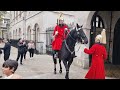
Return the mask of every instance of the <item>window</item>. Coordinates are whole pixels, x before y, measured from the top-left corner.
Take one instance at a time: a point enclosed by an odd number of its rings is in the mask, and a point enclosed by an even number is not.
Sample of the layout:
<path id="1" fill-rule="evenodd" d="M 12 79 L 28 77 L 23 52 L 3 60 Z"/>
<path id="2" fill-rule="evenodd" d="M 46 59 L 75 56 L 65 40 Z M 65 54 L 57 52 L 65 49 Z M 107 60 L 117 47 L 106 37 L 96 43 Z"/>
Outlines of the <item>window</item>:
<path id="1" fill-rule="evenodd" d="M 19 28 L 18 36 L 20 39 L 21 35 L 21 28 Z"/>
<path id="2" fill-rule="evenodd" d="M 15 18 L 15 10 L 14 12 L 14 20 Z"/>
<path id="3" fill-rule="evenodd" d="M 16 20 L 18 20 L 18 11 L 16 11 Z"/>
<path id="4" fill-rule="evenodd" d="M 22 11 L 20 11 L 19 17 L 21 18 Z"/>
<path id="5" fill-rule="evenodd" d="M 2 20 L 5 22 L 3 23 L 7 23 L 7 20 L 6 19 Z"/>
<path id="6" fill-rule="evenodd" d="M 102 18 L 98 15 L 96 17 L 96 22 L 95 20 L 96 24 L 96 27 L 99 28 L 104 28 L 104 26 Z"/>

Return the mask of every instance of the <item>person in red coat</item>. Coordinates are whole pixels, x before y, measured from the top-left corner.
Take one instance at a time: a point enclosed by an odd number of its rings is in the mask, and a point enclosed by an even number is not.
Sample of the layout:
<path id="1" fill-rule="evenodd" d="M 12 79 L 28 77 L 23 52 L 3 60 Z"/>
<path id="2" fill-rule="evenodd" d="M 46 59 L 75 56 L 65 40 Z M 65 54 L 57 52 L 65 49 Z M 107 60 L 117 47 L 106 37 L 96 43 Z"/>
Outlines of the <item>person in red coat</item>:
<path id="1" fill-rule="evenodd" d="M 90 68 L 88 72 L 85 77 L 85 78 L 90 79 L 105 79 L 105 75 L 104 60 L 108 59 L 107 58 L 107 54 L 106 49 L 102 43 L 101 44 L 102 40 L 102 35 L 97 35 L 95 39 L 95 44 L 89 49 L 85 48 L 84 51 L 85 53 L 93 55 L 92 56 L 92 60 Z"/>
<path id="2" fill-rule="evenodd" d="M 54 31 L 53 30 L 53 35 L 52 48 L 55 53 L 55 58 L 57 58 L 58 51 L 61 50 L 63 40 L 65 39 L 69 31 L 70 33 L 70 30 L 69 30 L 67 25 L 65 24 L 64 23 L 64 19 L 63 18 L 59 18 L 58 24 L 56 25 Z"/>

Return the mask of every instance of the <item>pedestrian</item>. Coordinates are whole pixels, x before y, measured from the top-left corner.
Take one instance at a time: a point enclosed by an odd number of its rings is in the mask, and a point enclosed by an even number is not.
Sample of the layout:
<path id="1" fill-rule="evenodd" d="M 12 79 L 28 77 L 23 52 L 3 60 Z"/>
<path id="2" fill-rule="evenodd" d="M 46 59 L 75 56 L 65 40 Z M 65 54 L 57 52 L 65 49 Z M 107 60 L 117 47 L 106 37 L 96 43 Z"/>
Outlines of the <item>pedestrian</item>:
<path id="1" fill-rule="evenodd" d="M 35 47 L 35 45 L 33 41 L 31 40 L 28 44 L 28 50 L 30 54 L 30 59 L 32 59 L 34 55 Z"/>
<path id="2" fill-rule="evenodd" d="M 103 44 L 106 44 L 102 41 L 104 41 L 104 37 L 106 36 L 103 36 L 100 34 L 96 36 L 95 40 L 95 44 L 89 49 L 85 48 L 84 51 L 86 53 L 92 55 L 92 59 L 90 68 L 85 77 L 85 78 L 90 79 L 105 79 L 105 73 L 104 60 L 108 59 L 107 58 L 107 53 L 106 49 Z"/>
<path id="3" fill-rule="evenodd" d="M 70 31 L 68 28 L 68 27 L 64 22 L 64 18 L 63 20 L 62 13 L 59 18 L 57 20 L 57 24 L 54 29 L 53 34 L 52 48 L 54 54 L 55 54 L 54 58 L 58 58 L 58 53 L 61 49 L 63 40 L 65 39 L 67 35 Z"/>
<path id="4" fill-rule="evenodd" d="M 0 48 L 1 49 L 4 51 L 4 61 L 8 60 L 10 55 L 11 48 L 11 44 L 10 44 L 8 39 L 4 39 L 3 41 L 5 44 L 3 48 Z"/>
<path id="5" fill-rule="evenodd" d="M 27 51 L 28 47 L 28 44 L 27 46 L 26 40 L 23 40 L 24 49 L 24 53 L 23 57 L 24 55 L 24 60 L 26 60 L 26 56 L 28 49 Z"/>
<path id="6" fill-rule="evenodd" d="M 10 59 L 6 61 L 5 61 L 2 66 L 2 70 L 4 75 L 5 75 L 4 79 L 22 79 L 22 77 L 20 75 L 16 74 L 15 73 L 16 69 L 17 71 L 18 66 L 18 62 L 14 60 L 10 60 Z"/>
<path id="7" fill-rule="evenodd" d="M 19 59 L 20 58 L 20 64 L 23 65 L 22 60 L 23 60 L 23 55 L 24 55 L 24 44 L 23 44 L 23 40 L 22 39 L 19 39 L 19 42 L 17 43 L 17 46 L 18 46 L 18 55 L 17 55 L 17 58 L 16 61 L 18 61 Z M 20 57 L 21 57 L 21 58 Z"/>

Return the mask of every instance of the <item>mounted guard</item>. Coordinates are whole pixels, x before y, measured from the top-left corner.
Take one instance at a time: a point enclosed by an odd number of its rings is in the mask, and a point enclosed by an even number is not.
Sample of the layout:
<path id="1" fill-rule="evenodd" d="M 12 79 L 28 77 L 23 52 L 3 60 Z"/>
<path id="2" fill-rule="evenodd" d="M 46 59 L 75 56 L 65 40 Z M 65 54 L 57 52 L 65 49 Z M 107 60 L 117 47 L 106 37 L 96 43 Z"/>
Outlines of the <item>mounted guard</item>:
<path id="1" fill-rule="evenodd" d="M 58 58 L 58 51 L 61 50 L 62 43 L 64 39 L 65 39 L 67 35 L 70 31 L 68 28 L 68 26 L 64 23 L 64 19 L 62 15 L 63 15 L 62 12 L 57 20 L 57 25 L 55 27 L 53 34 L 52 48 L 54 55 L 55 53 L 54 58 Z"/>

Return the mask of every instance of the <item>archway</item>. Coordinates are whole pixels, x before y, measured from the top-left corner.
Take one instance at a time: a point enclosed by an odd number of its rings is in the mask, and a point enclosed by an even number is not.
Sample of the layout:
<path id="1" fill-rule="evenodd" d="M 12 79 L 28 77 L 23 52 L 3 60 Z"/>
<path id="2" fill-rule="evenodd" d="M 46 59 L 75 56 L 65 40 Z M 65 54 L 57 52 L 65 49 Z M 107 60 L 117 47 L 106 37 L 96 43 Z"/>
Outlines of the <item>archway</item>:
<path id="1" fill-rule="evenodd" d="M 31 28 L 32 27 L 28 26 L 27 31 L 27 40 L 31 40 Z"/>
<path id="2" fill-rule="evenodd" d="M 40 29 L 38 24 L 36 23 L 34 26 L 34 39 L 33 39 L 35 42 L 36 53 L 40 53 L 41 52 L 41 48 L 40 35 Z"/>
<path id="3" fill-rule="evenodd" d="M 120 18 L 119 18 L 115 26 L 114 32 L 114 36 L 113 47 L 113 52 L 112 63 L 115 65 L 120 65 L 120 54 L 119 56 L 120 52 Z"/>
<path id="4" fill-rule="evenodd" d="M 100 17 L 102 16 L 99 16 L 98 12 L 95 12 L 91 20 L 91 24 L 90 35 L 90 43 L 89 47 L 91 47 L 95 42 L 95 37 L 99 34 L 101 34 L 102 29 L 106 27 L 105 26 L 102 18 Z M 91 61 L 92 57 L 90 54 L 89 59 L 89 67 L 91 65 Z"/>
<path id="5" fill-rule="evenodd" d="M 22 35 L 21 29 L 22 28 L 19 28 L 18 37 L 21 38 L 21 33 Z"/>

